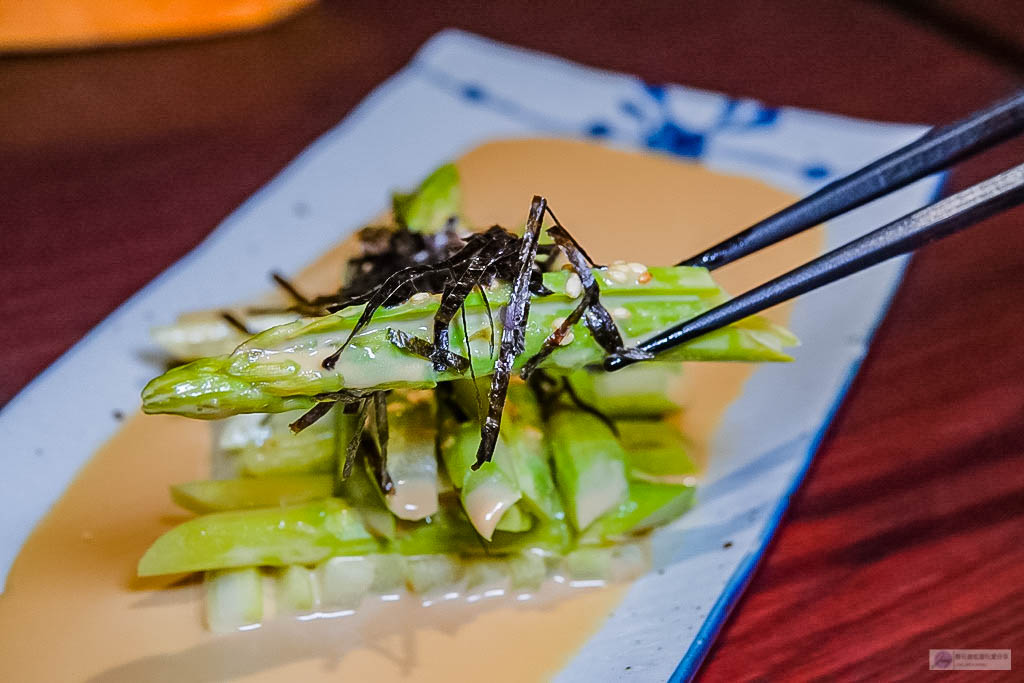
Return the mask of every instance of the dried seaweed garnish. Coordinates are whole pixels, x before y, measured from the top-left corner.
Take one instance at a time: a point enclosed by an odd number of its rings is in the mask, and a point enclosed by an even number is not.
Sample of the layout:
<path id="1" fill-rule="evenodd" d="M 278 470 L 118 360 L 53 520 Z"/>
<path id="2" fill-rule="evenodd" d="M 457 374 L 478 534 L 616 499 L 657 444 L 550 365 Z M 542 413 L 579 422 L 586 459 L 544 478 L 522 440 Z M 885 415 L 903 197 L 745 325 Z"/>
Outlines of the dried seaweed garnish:
<path id="1" fill-rule="evenodd" d="M 386 494 L 392 494 L 394 490 L 394 483 L 387 469 L 388 442 L 389 438 L 386 392 L 378 391 L 372 394 L 371 401 L 373 405 L 374 413 L 375 440 L 377 447 L 375 451 L 371 449 L 369 455 L 369 461 L 382 491 Z"/>
<path id="2" fill-rule="evenodd" d="M 446 366 L 453 368 L 461 374 L 471 367 L 469 359 L 453 352 L 436 349 L 435 345 L 424 339 L 409 334 L 401 330 L 388 328 L 387 332 L 389 342 L 399 348 L 419 357 L 430 360 L 442 352 Z"/>
<path id="3" fill-rule="evenodd" d="M 437 354 L 433 359 L 433 368 L 437 371 L 449 369 L 442 354 L 450 348 L 449 331 L 452 318 L 463 306 L 465 300 L 474 287 L 482 282 L 496 261 L 506 254 L 514 242 L 503 229 L 494 226 L 485 233 L 486 241 L 481 240 L 479 244 L 467 245 L 467 250 L 472 250 L 454 272 L 453 277 L 445 286 L 442 292 L 440 304 L 433 321 L 434 344 Z"/>
<path id="4" fill-rule="evenodd" d="M 539 196 L 534 196 L 526 226 L 519 245 L 517 271 L 513 280 L 502 323 L 502 330 L 488 397 L 488 411 L 481 423 L 481 439 L 472 469 L 476 470 L 491 459 L 498 439 L 503 409 L 514 362 L 525 349 L 525 332 L 530 309 L 531 281 L 536 270 L 535 263 L 540 232 L 547 204 L 546 200 Z"/>
<path id="5" fill-rule="evenodd" d="M 537 397 L 543 413 L 547 418 L 554 410 L 563 394 L 580 410 L 596 417 L 608 426 L 615 436 L 619 436 L 618 428 L 610 417 L 593 405 L 583 400 L 576 391 L 568 377 L 556 377 L 547 372 L 541 370 L 532 374 L 529 381 L 529 385 Z"/>
<path id="6" fill-rule="evenodd" d="M 652 355 L 639 349 L 625 347 L 620 333 L 611 315 L 600 302 L 600 288 L 589 266 L 595 264 L 564 227 L 557 223 L 547 231 L 559 246 L 581 280 L 584 292 L 584 299 L 588 301 L 584 321 L 596 341 L 607 353 L 618 354 L 637 360 L 650 359 Z"/>
<path id="7" fill-rule="evenodd" d="M 565 251 L 570 248 L 581 255 L 586 264 L 594 268 L 600 268 L 604 267 L 595 262 L 589 255 L 582 246 L 564 227 L 558 219 L 552 209 L 548 205 L 546 212 L 551 218 L 554 224 L 553 228 L 557 228 L 554 234 L 551 227 L 547 232 L 555 241 L 554 247 L 558 247 L 554 251 L 553 255 L 557 255 L 557 250 Z M 555 234 L 559 235 L 562 242 L 555 238 Z"/>
<path id="8" fill-rule="evenodd" d="M 294 433 L 298 433 L 312 425 L 327 414 L 336 403 L 349 404 L 359 401 L 371 395 L 370 391 L 354 389 L 343 389 L 338 391 L 318 394 L 313 397 L 317 402 L 313 407 L 288 426 Z"/>
<path id="9" fill-rule="evenodd" d="M 495 344 L 495 330 L 491 307 L 487 297 L 485 288 L 481 285 L 478 285 L 478 289 L 482 299 L 488 320 L 489 328 L 489 357 L 493 357 Z M 467 348 L 469 344 L 469 338 L 467 335 Z"/>
<path id="10" fill-rule="evenodd" d="M 618 428 L 612 419 L 606 414 L 593 405 L 585 401 L 579 396 L 568 377 L 563 377 L 563 389 L 573 403 L 581 410 L 596 417 L 606 424 L 616 437 L 620 436 Z"/>
<path id="11" fill-rule="evenodd" d="M 346 445 L 345 452 L 345 458 L 341 472 L 341 476 L 342 480 L 347 479 L 351 474 L 352 468 L 362 440 L 362 436 L 369 413 L 369 409 L 371 401 L 369 398 L 365 398 L 352 405 L 358 405 L 353 431 Z"/>
<path id="12" fill-rule="evenodd" d="M 461 314 L 464 336 L 466 343 L 467 359 L 469 363 L 469 370 L 478 408 L 478 417 L 479 415 L 479 407 L 481 402 L 481 398 L 477 381 L 477 377 L 472 362 L 472 355 L 470 333 L 464 303 L 461 307 Z"/>
<path id="13" fill-rule="evenodd" d="M 337 401 L 323 401 L 316 404 L 309 410 L 293 422 L 288 425 L 293 433 L 299 433 L 326 415 L 334 406 Z"/>
<path id="14" fill-rule="evenodd" d="M 463 248 L 450 257 L 439 262 L 412 266 L 393 273 L 374 289 L 345 305 L 365 303 L 365 307 L 350 333 L 337 350 L 323 360 L 322 367 L 333 370 L 340 355 L 358 332 L 368 324 L 379 307 L 397 299 L 403 300 L 417 293 L 440 293 L 442 297 L 438 312 L 435 317 L 435 348 L 448 351 L 448 324 L 475 285 L 489 285 L 496 279 L 511 281 L 517 277 L 521 257 L 520 248 L 523 239 L 498 226 L 494 226 L 483 233 L 475 233 L 466 239 Z M 526 266 L 528 294 L 542 296 L 552 293 L 543 283 L 542 275 L 536 265 L 536 238 L 532 238 L 531 260 Z M 331 305 L 328 310 L 335 311 L 341 308 Z"/>
<path id="15" fill-rule="evenodd" d="M 389 228 L 365 228 L 358 234 L 364 255 L 349 260 L 347 282 L 334 297 L 318 297 L 318 304 L 345 307 L 347 301 L 356 300 L 373 290 L 382 283 L 393 273 L 413 265 L 435 263 L 447 259 L 463 246 L 463 242 L 450 225 L 446 230 L 436 233 L 414 232 L 403 226 L 396 230 Z M 433 290 L 443 285 L 434 282 L 429 288 Z M 399 303 L 400 299 L 387 304 Z"/>

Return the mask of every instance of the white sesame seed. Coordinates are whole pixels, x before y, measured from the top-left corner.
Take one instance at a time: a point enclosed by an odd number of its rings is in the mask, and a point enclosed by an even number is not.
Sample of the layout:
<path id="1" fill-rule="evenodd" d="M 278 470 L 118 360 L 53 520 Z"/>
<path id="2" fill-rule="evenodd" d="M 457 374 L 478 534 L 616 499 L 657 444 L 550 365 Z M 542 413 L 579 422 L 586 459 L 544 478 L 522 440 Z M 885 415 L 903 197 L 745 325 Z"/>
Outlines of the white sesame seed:
<path id="1" fill-rule="evenodd" d="M 621 266 L 626 265 L 626 261 L 622 260 L 614 260 L 616 261 L 612 261 L 611 266 Z"/>
<path id="2" fill-rule="evenodd" d="M 632 262 L 628 264 L 629 269 L 638 275 L 648 271 L 647 267 L 644 264 L 636 262 Z"/>
<path id="3" fill-rule="evenodd" d="M 570 330 L 561 340 L 559 344 L 561 346 L 566 346 L 574 341 L 574 333 Z"/>
<path id="4" fill-rule="evenodd" d="M 552 329 L 558 329 L 567 319 L 563 317 L 560 317 L 553 320 L 551 324 Z"/>
<path id="5" fill-rule="evenodd" d="M 565 289 L 566 294 L 572 299 L 578 298 L 582 292 L 582 283 L 580 277 L 575 273 L 571 273 L 566 282 Z"/>
<path id="6" fill-rule="evenodd" d="M 608 280 L 622 284 L 627 282 L 629 276 L 623 270 L 613 267 L 608 269 L 605 275 Z"/>
<path id="7" fill-rule="evenodd" d="M 414 304 L 418 304 L 423 302 L 430 298 L 430 294 L 426 292 L 419 292 L 412 295 L 409 301 Z"/>
<path id="8" fill-rule="evenodd" d="M 611 313 L 614 318 L 623 319 L 627 319 L 631 317 L 631 312 L 626 308 L 621 306 L 612 310 Z"/>

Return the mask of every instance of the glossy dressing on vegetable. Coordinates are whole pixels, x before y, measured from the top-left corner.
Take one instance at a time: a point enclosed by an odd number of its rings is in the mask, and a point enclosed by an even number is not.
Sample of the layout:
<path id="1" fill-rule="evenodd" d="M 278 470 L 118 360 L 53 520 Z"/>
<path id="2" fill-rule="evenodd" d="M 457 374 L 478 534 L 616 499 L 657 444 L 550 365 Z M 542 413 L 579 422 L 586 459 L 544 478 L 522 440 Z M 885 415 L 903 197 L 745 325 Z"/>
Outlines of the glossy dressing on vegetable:
<path id="1" fill-rule="evenodd" d="M 626 585 L 571 591 L 549 585 L 527 601 L 495 596 L 470 603 L 464 598 L 436 601 L 426 607 L 409 595 L 396 601 L 366 598 L 358 614 L 303 621 L 282 617 L 251 631 L 216 636 L 203 630 L 199 584 L 179 577 L 134 578 L 137 559 L 156 537 L 188 516 L 169 501 L 169 484 L 208 477 L 210 430 L 207 423 L 168 416 L 134 416 L 86 466 L 27 541 L 13 567 L 0 602 L 0 658 L 5 680 L 123 682 L 149 681 L 412 680 L 423 681 L 476 678 L 492 681 L 544 680 L 561 667 L 622 599 Z M 791 202 L 790 196 L 752 180 L 725 176 L 667 158 L 615 151 L 579 142 L 526 140 L 488 144 L 460 160 L 467 214 L 474 225 L 521 225 L 533 194 L 544 193 L 563 222 L 599 262 L 615 259 L 650 264 L 672 263 Z M 742 364 L 690 363 L 674 391 L 686 408 L 678 417 L 698 456 L 704 453 L 724 408 L 739 392 L 752 367 Z M 820 235 L 808 232 L 715 273 L 728 290 L 738 292 L 820 252 Z M 342 247 L 321 259 L 298 280 L 307 291 L 332 291 L 350 248 Z M 775 310 L 768 315 L 783 322 L 787 311 Z"/>

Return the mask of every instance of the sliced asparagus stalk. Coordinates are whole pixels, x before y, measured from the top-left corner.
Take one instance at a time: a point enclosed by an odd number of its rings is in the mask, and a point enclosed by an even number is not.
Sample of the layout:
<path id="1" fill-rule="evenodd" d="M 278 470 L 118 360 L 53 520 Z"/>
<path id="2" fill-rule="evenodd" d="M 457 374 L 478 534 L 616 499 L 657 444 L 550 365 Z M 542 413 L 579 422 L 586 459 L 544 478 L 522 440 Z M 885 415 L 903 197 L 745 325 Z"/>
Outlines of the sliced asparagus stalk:
<path id="1" fill-rule="evenodd" d="M 523 501 L 519 501 L 510 507 L 503 515 L 495 528 L 496 531 L 503 531 L 515 533 L 528 531 L 533 525 L 534 520 L 531 514 L 527 512 L 523 504 Z"/>
<path id="2" fill-rule="evenodd" d="M 453 484 L 459 492 L 460 500 L 470 521 L 482 537 L 489 541 L 502 518 L 519 500 L 522 496 L 510 459 L 510 451 L 503 439 L 499 440 L 492 460 L 474 471 L 471 467 L 476 459 L 476 452 L 479 441 L 479 425 L 474 421 L 458 424 L 446 419 L 444 428 L 452 431 L 441 439 L 441 454 Z"/>
<path id="3" fill-rule="evenodd" d="M 630 483 L 628 497 L 615 508 L 595 521 L 579 538 L 580 545 L 616 542 L 673 520 L 692 506 L 695 495 L 695 487 L 634 481 Z"/>
<path id="4" fill-rule="evenodd" d="M 228 356 L 203 359 L 171 370 L 150 382 L 142 393 L 145 412 L 179 414 L 208 419 L 246 412 L 274 412 L 311 406 L 318 395 L 338 391 L 398 388 L 429 388 L 442 381 L 464 377 L 457 370 L 434 371 L 431 362 L 393 344 L 397 333 L 427 338 L 439 298 L 415 299 L 389 309 L 380 309 L 371 323 L 356 335 L 330 371 L 321 365 L 348 337 L 362 309 L 358 307 L 320 318 L 299 321 L 273 328 L 253 337 Z M 651 268 L 644 282 L 619 282 L 597 271 L 604 302 L 629 344 L 652 333 L 709 309 L 726 298 L 703 268 Z M 785 329 L 752 317 L 709 334 L 658 357 L 658 361 L 710 360 L 789 361 L 782 348 L 796 341 Z M 538 351 L 551 330 L 572 311 L 576 303 L 566 292 L 568 271 L 544 274 L 544 284 L 557 293 L 532 299 L 524 353 L 519 356 L 517 368 Z M 482 377 L 493 372 L 494 359 L 489 348 L 491 319 L 478 291 L 465 300 L 471 353 L 467 354 L 462 325 L 452 325 L 451 350 L 471 359 L 475 374 Z M 573 341 L 555 350 L 541 366 L 572 369 L 599 363 L 605 354 L 582 323 L 572 328 Z M 498 310 L 508 300 L 509 286 L 495 285 L 488 294 L 491 309 Z M 500 315 L 493 317 L 496 333 L 500 333 Z"/>
<path id="5" fill-rule="evenodd" d="M 490 542 L 483 540 L 469 521 L 460 504 L 453 500 L 443 500 L 439 512 L 427 522 L 401 525 L 391 548 L 402 555 L 416 555 L 446 553 L 470 555 L 501 555 L 532 550 L 544 555 L 563 554 L 572 543 L 571 533 L 567 524 L 560 520 L 537 522 L 528 531 L 522 532 L 495 531 Z"/>
<path id="6" fill-rule="evenodd" d="M 624 451 L 609 426 L 597 416 L 575 409 L 563 408 L 556 411 L 549 419 L 546 434 L 554 462 L 558 487 L 564 499 L 567 515 L 576 530 L 583 531 L 596 519 L 626 500 L 627 486 Z"/>
<path id="7" fill-rule="evenodd" d="M 299 613 L 308 612 L 316 608 L 319 603 L 319 582 L 314 571 L 304 566 L 298 565 L 289 565 L 282 568 L 276 576 L 276 607 L 278 612 L 289 613 Z"/>
<path id="8" fill-rule="evenodd" d="M 369 590 L 378 593 L 384 593 L 398 590 L 405 584 L 406 568 L 406 559 L 403 555 L 382 553 L 371 556 L 374 564 L 374 578 Z"/>
<path id="9" fill-rule="evenodd" d="M 427 594 L 439 589 L 446 589 L 456 583 L 462 575 L 462 563 L 458 556 L 443 554 L 411 556 L 406 559 L 406 578 L 409 589 L 415 593 Z"/>
<path id="10" fill-rule="evenodd" d="M 374 582 L 375 567 L 372 556 L 342 556 L 329 558 L 320 564 L 317 569 L 320 577 L 321 593 L 321 604 L 326 607 L 349 609 L 356 609 Z"/>
<path id="11" fill-rule="evenodd" d="M 173 358 L 184 362 L 204 357 L 229 353 L 251 335 L 273 327 L 291 322 L 299 318 L 298 314 L 289 312 L 251 314 L 241 310 L 232 310 L 233 317 L 250 331 L 248 335 L 226 320 L 222 311 L 204 311 L 182 315 L 172 324 L 153 328 L 151 333 L 154 341 Z"/>
<path id="12" fill-rule="evenodd" d="M 433 393 L 423 391 L 417 395 L 393 393 L 388 402 L 389 442 L 387 452 L 387 469 L 395 487 L 385 498 L 385 502 L 394 515 L 401 519 L 420 520 L 437 512 L 438 504 L 439 480 L 436 453 L 436 438 Z"/>
<path id="13" fill-rule="evenodd" d="M 396 222 L 414 232 L 436 233 L 444 229 L 461 213 L 461 192 L 458 170 L 453 164 L 446 164 L 439 167 L 428 176 L 412 194 L 394 193 L 392 197 L 393 213 Z"/>
<path id="14" fill-rule="evenodd" d="M 349 477 L 338 483 L 338 495 L 346 501 L 359 512 L 368 530 L 379 538 L 394 539 L 396 531 L 396 522 L 395 517 L 387 506 L 379 487 L 373 480 L 365 462 L 361 465 L 356 465 L 352 470 Z"/>
<path id="15" fill-rule="evenodd" d="M 576 393 L 583 401 L 611 417 L 655 417 L 677 411 L 680 407 L 670 399 L 669 393 L 672 381 L 679 376 L 681 369 L 678 365 L 662 363 L 640 363 L 612 373 L 589 369 L 573 372 L 569 378 Z"/>
<path id="16" fill-rule="evenodd" d="M 635 578 L 643 574 L 650 565 L 649 553 L 644 546 L 638 543 L 626 543 L 620 545 L 605 547 L 583 547 L 572 551 L 566 556 L 565 567 L 570 577 L 577 580 L 623 581 Z"/>
<path id="17" fill-rule="evenodd" d="M 228 424 L 222 431 L 220 440 L 221 446 L 231 457 L 242 475 L 253 477 L 331 473 L 336 459 L 336 443 L 348 441 L 349 422 L 323 419 L 296 434 L 288 426 L 301 416 L 304 411 L 290 411 L 261 416 L 258 422 L 243 422 L 236 416 L 227 420 Z"/>
<path id="18" fill-rule="evenodd" d="M 507 560 L 507 565 L 510 576 L 510 584 L 513 589 L 538 589 L 547 576 L 547 564 L 542 554 L 527 551 L 512 555 Z"/>
<path id="19" fill-rule="evenodd" d="M 254 509 L 214 513 L 187 521 L 160 536 L 139 560 L 138 575 L 145 576 L 250 566 L 277 566 L 314 563 L 333 555 L 356 555 L 376 551 L 378 544 L 365 528 L 358 514 L 338 499 L 328 499 L 291 507 Z"/>
<path id="20" fill-rule="evenodd" d="M 619 433 L 620 441 L 626 452 L 629 475 L 631 479 L 656 482 L 682 484 L 698 472 L 698 467 L 689 454 L 689 446 L 685 438 L 674 424 L 661 420 L 629 419 L 615 421 Z"/>
<path id="21" fill-rule="evenodd" d="M 523 502 L 537 515 L 543 519 L 552 520 L 564 519 L 565 512 L 552 475 L 548 452 L 545 446 L 540 409 L 533 391 L 523 383 L 517 382 L 510 385 L 505 411 L 506 415 L 501 427 L 502 439 L 509 447 L 509 459 L 523 494 Z"/>
<path id="22" fill-rule="evenodd" d="M 483 538 L 490 542 L 496 529 L 507 514 L 513 510 L 516 502 L 523 496 L 518 486 L 501 467 L 493 462 L 484 463 L 478 470 L 469 472 L 461 492 L 461 500 L 474 527 Z"/>
<path id="23" fill-rule="evenodd" d="M 464 566 L 465 588 L 470 591 L 478 591 L 498 588 L 502 588 L 508 583 L 509 575 L 507 558 L 497 558 L 483 557 L 467 561 Z"/>
<path id="24" fill-rule="evenodd" d="M 260 623 L 263 616 L 263 584 L 261 572 L 255 567 L 238 568 L 207 572 L 204 579 L 206 620 L 211 631 L 224 633 Z"/>
<path id="25" fill-rule="evenodd" d="M 286 506 L 331 497 L 333 490 L 333 478 L 329 475 L 307 475 L 303 476 L 282 476 L 278 477 L 198 481 L 179 484 L 171 487 L 171 496 L 175 503 L 186 509 L 200 513 L 274 506 Z"/>

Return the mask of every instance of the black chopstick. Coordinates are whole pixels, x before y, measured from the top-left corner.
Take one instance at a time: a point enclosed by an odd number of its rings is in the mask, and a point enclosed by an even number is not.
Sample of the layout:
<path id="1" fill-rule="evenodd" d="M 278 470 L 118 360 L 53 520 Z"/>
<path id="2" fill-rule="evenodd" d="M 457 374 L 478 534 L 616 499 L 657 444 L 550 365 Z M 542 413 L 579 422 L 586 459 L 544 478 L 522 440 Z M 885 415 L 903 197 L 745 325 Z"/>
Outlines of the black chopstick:
<path id="1" fill-rule="evenodd" d="M 994 214 L 1024 202 L 1024 163 L 953 195 L 909 214 L 766 283 L 699 316 L 663 332 L 639 344 L 638 348 L 652 354 L 656 354 L 802 294 L 966 228 Z M 605 370 L 615 370 L 636 361 L 619 355 L 609 355 L 604 362 Z"/>
<path id="2" fill-rule="evenodd" d="M 918 139 L 859 170 L 827 185 L 814 193 L 743 231 L 678 264 L 714 269 L 837 216 L 965 158 L 997 144 L 1024 131 L 1024 89 L 1013 95 L 953 124 L 933 129 Z"/>

